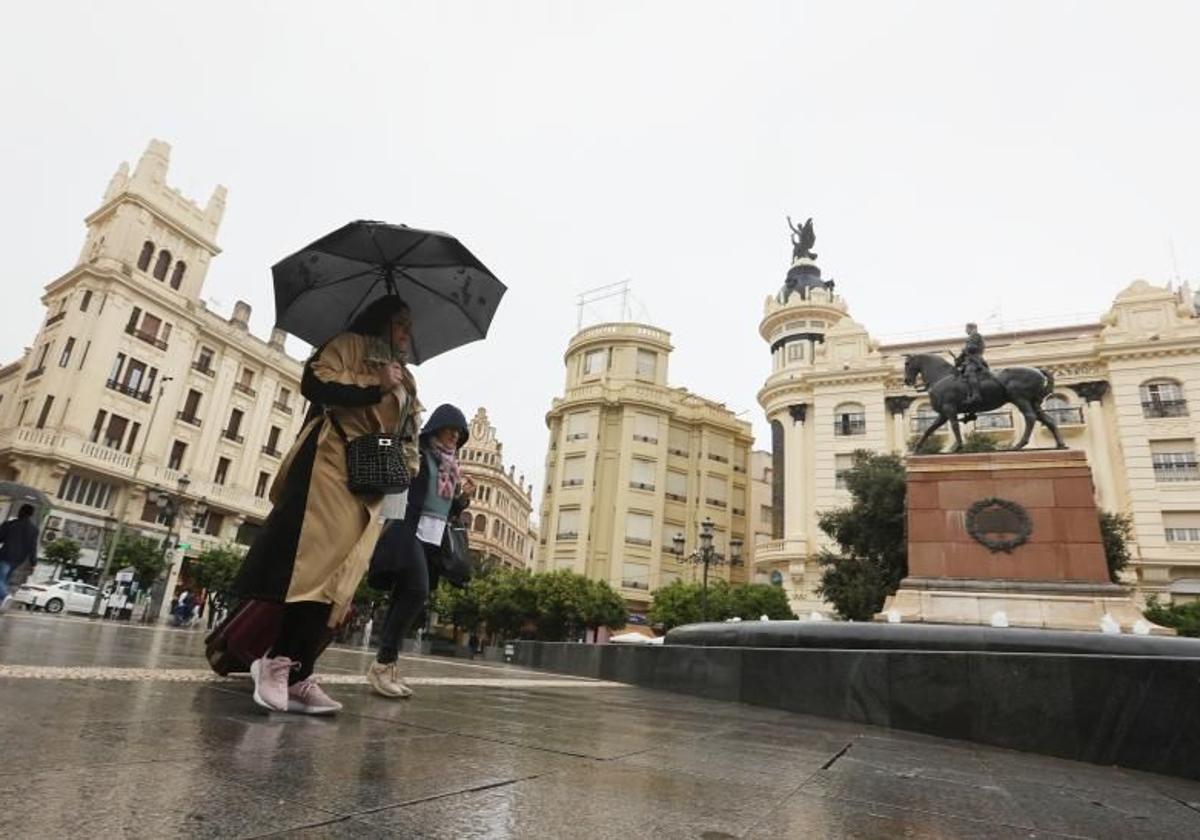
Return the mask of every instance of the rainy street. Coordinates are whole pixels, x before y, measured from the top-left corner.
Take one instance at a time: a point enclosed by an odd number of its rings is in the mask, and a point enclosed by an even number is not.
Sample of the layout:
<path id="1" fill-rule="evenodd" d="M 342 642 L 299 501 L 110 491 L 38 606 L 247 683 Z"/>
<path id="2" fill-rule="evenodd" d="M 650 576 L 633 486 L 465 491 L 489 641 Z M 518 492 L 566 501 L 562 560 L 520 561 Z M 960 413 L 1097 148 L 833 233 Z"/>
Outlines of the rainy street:
<path id="1" fill-rule="evenodd" d="M 247 679 L 215 677 L 202 659 L 202 633 L 9 612 L 0 616 L 0 742 L 4 758 L 0 836 L 61 837 L 86 826 L 89 837 L 163 837 L 665 838 L 928 837 L 1184 837 L 1200 833 L 1200 783 L 1013 752 L 781 712 L 533 671 L 500 664 L 407 655 L 401 663 L 416 692 L 412 701 L 390 701 L 369 695 L 361 676 L 369 657 L 358 651 L 334 648 L 321 661 L 324 683 L 347 707 L 336 719 L 267 715 L 250 701 Z"/>

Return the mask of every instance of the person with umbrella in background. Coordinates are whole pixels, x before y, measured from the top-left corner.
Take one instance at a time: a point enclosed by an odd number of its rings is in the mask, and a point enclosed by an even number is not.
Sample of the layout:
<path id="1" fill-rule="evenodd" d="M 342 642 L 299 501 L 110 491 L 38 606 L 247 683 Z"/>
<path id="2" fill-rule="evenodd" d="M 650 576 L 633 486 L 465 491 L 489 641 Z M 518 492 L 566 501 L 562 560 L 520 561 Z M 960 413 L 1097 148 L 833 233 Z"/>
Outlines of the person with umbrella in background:
<path id="1" fill-rule="evenodd" d="M 272 510 L 243 563 L 232 589 L 238 597 L 283 602 L 282 622 L 272 646 L 251 665 L 255 702 L 269 710 L 331 715 L 342 707 L 318 686 L 312 671 L 319 653 L 348 608 L 379 536 L 381 512 L 405 509 L 407 488 L 352 485 L 354 463 L 347 459 L 361 441 L 384 444 L 397 444 L 410 475 L 420 467 L 416 444 L 420 407 L 409 365 L 485 336 L 505 288 L 466 248 L 450 235 L 374 222 L 355 222 L 331 233 L 274 266 L 276 325 L 318 347 L 305 365 L 300 391 L 312 403 L 304 426 L 286 457 L 271 489 Z"/>

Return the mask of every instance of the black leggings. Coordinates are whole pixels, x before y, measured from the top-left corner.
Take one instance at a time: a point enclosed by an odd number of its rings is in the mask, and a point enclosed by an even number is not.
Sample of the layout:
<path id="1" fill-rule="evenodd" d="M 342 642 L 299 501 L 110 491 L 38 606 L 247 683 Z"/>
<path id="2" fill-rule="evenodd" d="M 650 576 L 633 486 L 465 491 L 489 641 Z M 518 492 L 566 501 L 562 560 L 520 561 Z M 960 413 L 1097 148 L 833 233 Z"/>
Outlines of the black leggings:
<path id="1" fill-rule="evenodd" d="M 289 677 L 289 685 L 293 685 L 311 675 L 317 658 L 330 635 L 328 623 L 332 608 L 330 603 L 305 601 L 301 602 L 289 602 L 284 605 L 283 617 L 279 633 L 270 656 L 284 656 L 299 664 Z"/>
<path id="2" fill-rule="evenodd" d="M 387 664 L 397 661 L 401 641 L 411 628 L 427 602 L 431 589 L 437 585 L 437 574 L 431 562 L 436 562 L 440 547 L 425 543 L 413 535 L 411 550 L 402 553 L 404 560 L 391 595 L 382 630 L 377 662 Z M 401 522 L 395 522 L 388 525 L 394 529 L 404 527 Z"/>

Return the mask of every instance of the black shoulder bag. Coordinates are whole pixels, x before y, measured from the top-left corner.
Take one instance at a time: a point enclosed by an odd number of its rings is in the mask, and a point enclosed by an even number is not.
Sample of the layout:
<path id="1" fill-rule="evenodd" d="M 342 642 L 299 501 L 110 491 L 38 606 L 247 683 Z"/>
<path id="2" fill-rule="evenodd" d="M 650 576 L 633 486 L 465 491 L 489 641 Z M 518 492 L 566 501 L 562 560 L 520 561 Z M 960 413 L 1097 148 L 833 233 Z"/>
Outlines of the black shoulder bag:
<path id="1" fill-rule="evenodd" d="M 404 492 L 410 488 L 411 477 L 404 458 L 402 443 L 407 439 L 397 433 L 369 433 L 350 440 L 333 412 L 326 409 L 326 415 L 335 430 L 345 443 L 348 483 L 350 491 L 357 495 L 382 495 Z"/>
<path id="2" fill-rule="evenodd" d="M 444 531 L 439 560 L 441 574 L 450 584 L 458 588 L 464 588 L 471 579 L 472 571 L 468 550 L 467 529 L 459 525 L 448 521 Z"/>

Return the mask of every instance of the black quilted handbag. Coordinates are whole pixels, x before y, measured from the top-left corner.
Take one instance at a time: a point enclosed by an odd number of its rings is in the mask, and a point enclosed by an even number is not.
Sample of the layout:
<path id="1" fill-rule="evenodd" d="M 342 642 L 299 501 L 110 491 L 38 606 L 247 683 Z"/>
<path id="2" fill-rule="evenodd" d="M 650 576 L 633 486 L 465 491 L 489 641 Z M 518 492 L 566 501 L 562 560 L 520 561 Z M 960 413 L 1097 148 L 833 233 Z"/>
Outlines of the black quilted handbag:
<path id="1" fill-rule="evenodd" d="M 357 495 L 380 495 L 404 492 L 409 489 L 411 477 L 404 458 L 401 435 L 393 433 L 372 433 L 349 439 L 340 423 L 331 411 L 326 414 L 335 430 L 345 443 L 349 491 Z"/>

